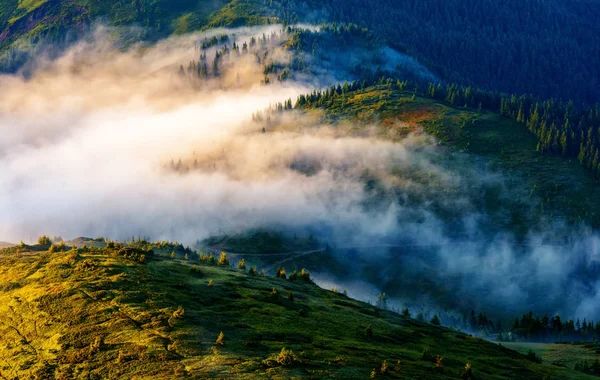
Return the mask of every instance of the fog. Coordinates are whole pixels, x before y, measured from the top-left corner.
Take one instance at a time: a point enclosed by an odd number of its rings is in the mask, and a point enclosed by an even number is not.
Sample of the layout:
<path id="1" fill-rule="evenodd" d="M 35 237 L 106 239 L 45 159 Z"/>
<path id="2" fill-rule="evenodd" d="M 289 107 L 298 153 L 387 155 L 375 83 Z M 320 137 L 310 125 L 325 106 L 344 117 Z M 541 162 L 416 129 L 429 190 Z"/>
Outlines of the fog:
<path id="1" fill-rule="evenodd" d="M 215 30 L 207 34 L 172 38 L 150 47 L 136 46 L 124 52 L 114 47 L 109 30 L 99 29 L 91 37 L 72 47 L 56 60 L 39 60 L 33 77 L 1 76 L 0 113 L 0 156 L 2 171 L 0 179 L 0 235 L 3 240 L 28 242 L 42 234 L 70 237 L 81 236 L 105 236 L 118 240 L 139 234 L 157 239 L 177 240 L 188 244 L 211 235 L 266 225 L 299 227 L 322 224 L 332 230 L 358 230 L 366 236 L 388 235 L 395 227 L 393 207 L 375 215 L 363 209 L 364 191 L 359 175 L 367 168 L 388 170 L 393 162 L 409 161 L 405 145 L 339 135 L 314 127 L 309 131 L 285 131 L 263 134 L 260 127 L 251 123 L 253 113 L 275 103 L 313 90 L 304 82 L 277 82 L 267 85 L 261 84 L 262 68 L 250 58 L 237 61 L 218 77 L 203 82 L 200 90 L 179 75 L 179 67 L 198 57 L 197 41 L 224 33 L 234 34 L 239 44 L 253 36 L 272 33 L 279 27 L 274 26 L 264 30 L 247 28 L 230 31 Z M 222 165 L 218 170 L 193 172 L 186 175 L 164 171 L 164 164 L 179 157 Z M 302 158 L 324 162 L 325 168 L 318 175 L 307 176 L 289 168 L 289 164 Z M 273 60 L 287 60 L 285 50 L 276 50 L 270 54 Z"/>
<path id="2" fill-rule="evenodd" d="M 548 233 L 530 231 L 525 238 L 516 238 L 476 206 L 468 193 L 483 185 L 505 187 L 503 176 L 461 154 L 440 150 L 433 139 L 418 131 L 399 142 L 383 141 L 372 126 L 325 125 L 317 118 L 293 111 L 277 117 L 270 124 L 252 122 L 253 114 L 272 105 L 344 79 L 346 71 L 331 71 L 335 61 L 312 77 L 299 76 L 292 81 L 264 83 L 263 67 L 252 56 L 227 63 L 219 77 L 196 82 L 179 71 L 201 55 L 197 44 L 212 35 L 231 34 L 240 45 L 252 36 L 269 35 L 282 27 L 262 29 L 215 30 L 204 34 L 170 38 L 151 46 L 133 46 L 123 51 L 111 38 L 110 30 L 101 28 L 54 60 L 37 57 L 32 76 L 6 75 L 0 77 L 0 241 L 29 242 L 44 234 L 69 238 L 84 236 L 123 239 L 139 235 L 191 244 L 199 239 L 258 228 L 309 230 L 333 246 L 407 245 L 418 244 L 432 249 L 424 255 L 410 249 L 374 250 L 365 262 L 379 261 L 383 267 L 373 279 L 362 278 L 364 269 L 356 268 L 344 275 L 321 273 L 322 284 L 348 285 L 351 294 L 364 299 L 384 290 L 399 304 L 429 301 L 432 294 L 404 291 L 398 279 L 416 280 L 421 276 L 434 276 L 459 306 L 523 312 L 527 310 L 590 317 L 600 316 L 600 282 L 596 281 L 600 240 L 586 228 L 574 229 L 559 222 L 546 226 Z M 386 50 L 387 57 L 417 74 L 430 75 L 417 62 Z M 276 62 L 288 62 L 290 52 L 274 47 L 268 58 Z M 438 215 L 440 208 L 456 216 L 449 222 Z M 556 244 L 555 230 L 568 238 Z M 207 49 L 209 59 L 218 47 Z"/>

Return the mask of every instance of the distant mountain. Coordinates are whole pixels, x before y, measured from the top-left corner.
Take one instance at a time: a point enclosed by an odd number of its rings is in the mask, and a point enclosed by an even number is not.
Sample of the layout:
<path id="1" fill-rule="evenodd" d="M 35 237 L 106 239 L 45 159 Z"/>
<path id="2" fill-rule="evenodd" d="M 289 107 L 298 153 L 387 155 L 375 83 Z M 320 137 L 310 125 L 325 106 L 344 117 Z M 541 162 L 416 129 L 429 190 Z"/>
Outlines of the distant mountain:
<path id="1" fill-rule="evenodd" d="M 573 99 L 578 102 L 594 103 L 600 99 L 600 66 L 595 63 L 600 53 L 600 9 L 593 0 L 546 1 L 538 0 L 526 2 L 511 0 L 500 3 L 490 0 L 468 3 L 458 0 L 449 1 L 419 0 L 399 1 L 385 0 L 366 1 L 358 0 L 273 0 L 267 5 L 261 0 L 213 0 L 209 1 L 187 0 L 169 1 L 163 0 L 108 1 L 104 0 L 8 0 L 0 4 L 0 47 L 4 52 L 4 59 L 0 69 L 14 70 L 28 58 L 22 51 L 35 51 L 41 40 L 70 41 L 97 21 L 119 26 L 129 25 L 141 27 L 128 34 L 126 38 L 157 38 L 174 33 L 184 33 L 207 28 L 251 25 L 281 22 L 286 23 L 307 22 L 311 23 L 334 22 L 354 23 L 371 30 L 395 48 L 416 57 L 443 80 L 502 92 L 531 94 L 548 97 Z"/>

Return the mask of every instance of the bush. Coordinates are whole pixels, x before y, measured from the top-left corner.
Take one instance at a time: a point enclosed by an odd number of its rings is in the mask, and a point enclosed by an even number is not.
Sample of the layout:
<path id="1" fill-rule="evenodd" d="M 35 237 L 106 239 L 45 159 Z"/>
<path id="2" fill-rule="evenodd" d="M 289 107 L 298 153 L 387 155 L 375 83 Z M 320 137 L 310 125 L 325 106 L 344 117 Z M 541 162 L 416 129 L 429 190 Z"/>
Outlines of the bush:
<path id="1" fill-rule="evenodd" d="M 388 367 L 387 362 L 385 359 L 382 363 L 381 368 L 381 373 L 383 374 L 387 374 L 389 371 Z"/>
<path id="2" fill-rule="evenodd" d="M 185 313 L 185 311 L 183 307 L 179 306 L 176 311 L 172 313 L 173 318 L 178 319 L 182 319 Z"/>
<path id="3" fill-rule="evenodd" d="M 277 362 L 282 366 L 286 367 L 290 367 L 294 365 L 299 361 L 298 357 L 294 354 L 292 350 L 287 350 L 283 347 L 282 349 L 278 356 L 277 357 Z"/>
<path id="4" fill-rule="evenodd" d="M 78 264 L 77 269 L 79 271 L 87 272 L 88 271 L 93 271 L 96 267 L 94 261 L 90 259 L 86 259 Z"/>
<path id="5" fill-rule="evenodd" d="M 66 256 L 65 261 L 68 265 L 74 265 L 77 261 L 79 257 L 78 251 L 73 251 L 75 252 L 71 252 Z"/>
<path id="6" fill-rule="evenodd" d="M 284 268 L 277 268 L 276 275 L 277 279 L 278 278 L 286 279 L 287 277 L 286 272 Z"/>
<path id="7" fill-rule="evenodd" d="M 278 366 L 285 367 L 292 367 L 299 363 L 300 361 L 297 355 L 294 354 L 292 350 L 287 350 L 286 348 L 282 348 L 281 352 L 276 355 L 272 355 L 268 358 L 262 361 L 262 364 L 268 367 L 274 367 Z"/>
<path id="8" fill-rule="evenodd" d="M 249 274 L 253 276 L 257 275 L 258 274 L 257 271 L 256 267 L 251 267 L 249 271 Z"/>
<path id="9" fill-rule="evenodd" d="M 369 338 L 372 338 L 373 336 L 373 329 L 371 324 L 370 324 L 366 327 L 365 331 L 365 335 Z"/>
<path id="10" fill-rule="evenodd" d="M 243 259 L 241 259 L 238 263 L 238 269 L 243 270 L 247 269 L 246 268 L 245 260 Z"/>
<path id="11" fill-rule="evenodd" d="M 401 370 L 401 361 L 399 360 L 397 360 L 397 362 L 394 368 L 394 369 L 396 372 L 400 372 Z"/>
<path id="12" fill-rule="evenodd" d="M 213 265 L 217 264 L 216 263 L 216 260 L 213 254 L 211 253 L 208 258 L 208 264 Z"/>
<path id="13" fill-rule="evenodd" d="M 535 352 L 531 350 L 530 349 L 526 355 L 526 358 L 531 361 L 537 363 L 541 364 L 542 362 L 542 358 L 535 353 Z"/>
<path id="14" fill-rule="evenodd" d="M 305 281 L 310 282 L 312 282 L 309 271 L 305 269 L 302 269 L 300 273 L 300 277 Z"/>
<path id="15" fill-rule="evenodd" d="M 278 291 L 274 288 L 273 288 L 270 294 L 270 298 L 274 300 L 278 300 L 279 299 L 279 295 Z"/>
<path id="16" fill-rule="evenodd" d="M 299 278 L 299 275 L 297 271 L 295 269 L 294 272 L 290 275 L 289 275 L 288 279 L 292 281 L 293 281 Z"/>
<path id="17" fill-rule="evenodd" d="M 467 362 L 464 368 L 461 376 L 463 380 L 474 380 L 471 363 Z"/>
<path id="18" fill-rule="evenodd" d="M 121 257 L 126 260 L 135 263 L 145 263 L 147 259 L 145 255 L 153 255 L 153 251 L 145 251 L 141 249 L 137 248 L 129 247 L 125 247 L 117 251 L 113 255 Z"/>
<path id="19" fill-rule="evenodd" d="M 44 235 L 38 238 L 38 245 L 43 246 L 49 246 L 53 243 L 52 242 L 49 236 L 45 235 Z"/>
<path id="20" fill-rule="evenodd" d="M 218 261 L 218 264 L 222 266 L 229 266 L 230 264 L 229 260 L 226 253 L 225 252 L 221 252 L 220 257 Z"/>
<path id="21" fill-rule="evenodd" d="M 215 343 L 218 345 L 219 345 L 223 346 L 224 344 L 224 333 L 221 331 Z"/>
<path id="22" fill-rule="evenodd" d="M 444 371 L 443 359 L 442 357 L 438 355 L 435 359 L 436 363 L 435 368 L 437 371 L 442 372 Z"/>

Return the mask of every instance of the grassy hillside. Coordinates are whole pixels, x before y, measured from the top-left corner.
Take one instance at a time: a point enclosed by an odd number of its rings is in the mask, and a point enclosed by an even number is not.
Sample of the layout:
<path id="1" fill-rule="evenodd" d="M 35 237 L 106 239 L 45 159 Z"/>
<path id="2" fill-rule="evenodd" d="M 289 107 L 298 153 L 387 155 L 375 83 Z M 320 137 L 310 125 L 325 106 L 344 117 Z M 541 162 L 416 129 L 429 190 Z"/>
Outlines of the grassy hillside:
<path id="1" fill-rule="evenodd" d="M 207 24 L 211 14 L 225 4 L 228 0 L 179 0 L 175 1 L 161 0 L 109 1 L 101 0 L 7 0 L 0 3 L 0 50 L 3 54 L 3 62 L 0 69 L 11 70 L 19 67 L 27 59 L 27 53 L 35 54 L 37 48 L 42 49 L 44 40 L 54 44 L 71 41 L 84 33 L 95 21 L 114 26 L 132 26 L 137 27 L 132 36 L 129 30 L 126 39 L 154 39 L 167 36 L 173 33 L 181 34 L 200 29 Z"/>
<path id="2" fill-rule="evenodd" d="M 600 224 L 600 200 L 596 179 L 573 159 L 537 153 L 537 139 L 530 133 L 525 125 L 504 117 L 495 112 L 453 106 L 402 89 L 396 84 L 386 84 L 358 90 L 336 98 L 321 106 L 315 104 L 304 106 L 304 112 L 316 113 L 329 122 L 346 120 L 359 121 L 356 125 L 377 124 L 380 137 L 399 141 L 409 133 L 423 131 L 436 137 L 440 145 L 455 151 L 467 153 L 472 162 L 483 162 L 488 169 L 502 173 L 506 185 L 503 190 L 510 194 L 496 194 L 492 191 L 483 197 L 482 209 L 491 211 L 503 204 L 511 211 L 510 219 L 504 221 L 507 227 L 530 227 L 540 220 L 567 220 L 571 223 L 587 222 L 598 228 Z"/>
<path id="3" fill-rule="evenodd" d="M 460 378 L 468 361 L 477 379 L 588 378 L 565 368 L 534 363 L 515 351 L 467 335 L 400 316 L 322 289 L 301 278 L 292 280 L 254 275 L 244 270 L 167 254 L 174 247 L 167 243 L 153 244 L 142 242 L 125 246 L 110 244 L 111 248 L 71 248 L 40 246 L 6 249 L 0 255 L 0 331 L 0 374 L 7 379 L 24 378 L 208 378 L 368 378 L 375 367 L 375 378 Z M 441 355 L 443 368 L 436 368 L 436 355 Z M 380 373 L 384 360 L 388 367 L 387 374 Z"/>

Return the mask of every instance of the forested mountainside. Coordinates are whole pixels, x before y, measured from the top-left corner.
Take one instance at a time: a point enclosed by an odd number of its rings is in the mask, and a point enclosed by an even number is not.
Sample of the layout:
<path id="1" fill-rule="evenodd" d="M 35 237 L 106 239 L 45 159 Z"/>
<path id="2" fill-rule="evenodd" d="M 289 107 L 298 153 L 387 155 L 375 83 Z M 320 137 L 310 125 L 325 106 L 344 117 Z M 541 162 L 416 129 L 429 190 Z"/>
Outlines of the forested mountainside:
<path id="1" fill-rule="evenodd" d="M 43 36 L 55 38 L 66 35 L 68 30 L 84 28 L 94 21 L 101 21 L 111 25 L 135 25 L 143 28 L 128 36 L 132 38 L 164 36 L 170 33 L 183 33 L 209 27 L 254 25 L 278 22 L 289 23 L 307 22 L 311 23 L 336 22 L 353 23 L 370 30 L 393 47 L 418 59 L 445 81 L 502 92 L 535 95 L 547 98 L 573 99 L 577 102 L 595 103 L 600 97 L 600 67 L 595 63 L 600 53 L 600 9 L 594 0 L 547 1 L 539 0 L 525 2 L 510 0 L 501 4 L 492 0 L 476 1 L 406 1 L 378 0 L 374 1 L 350 0 L 276 0 L 190 1 L 141 0 L 131 1 L 77 0 L 71 1 L 41 0 L 35 1 L 9 0 L 0 5 L 0 43 L 5 51 L 17 40 L 21 48 Z M 14 50 L 4 68 L 13 68 L 23 60 Z"/>

